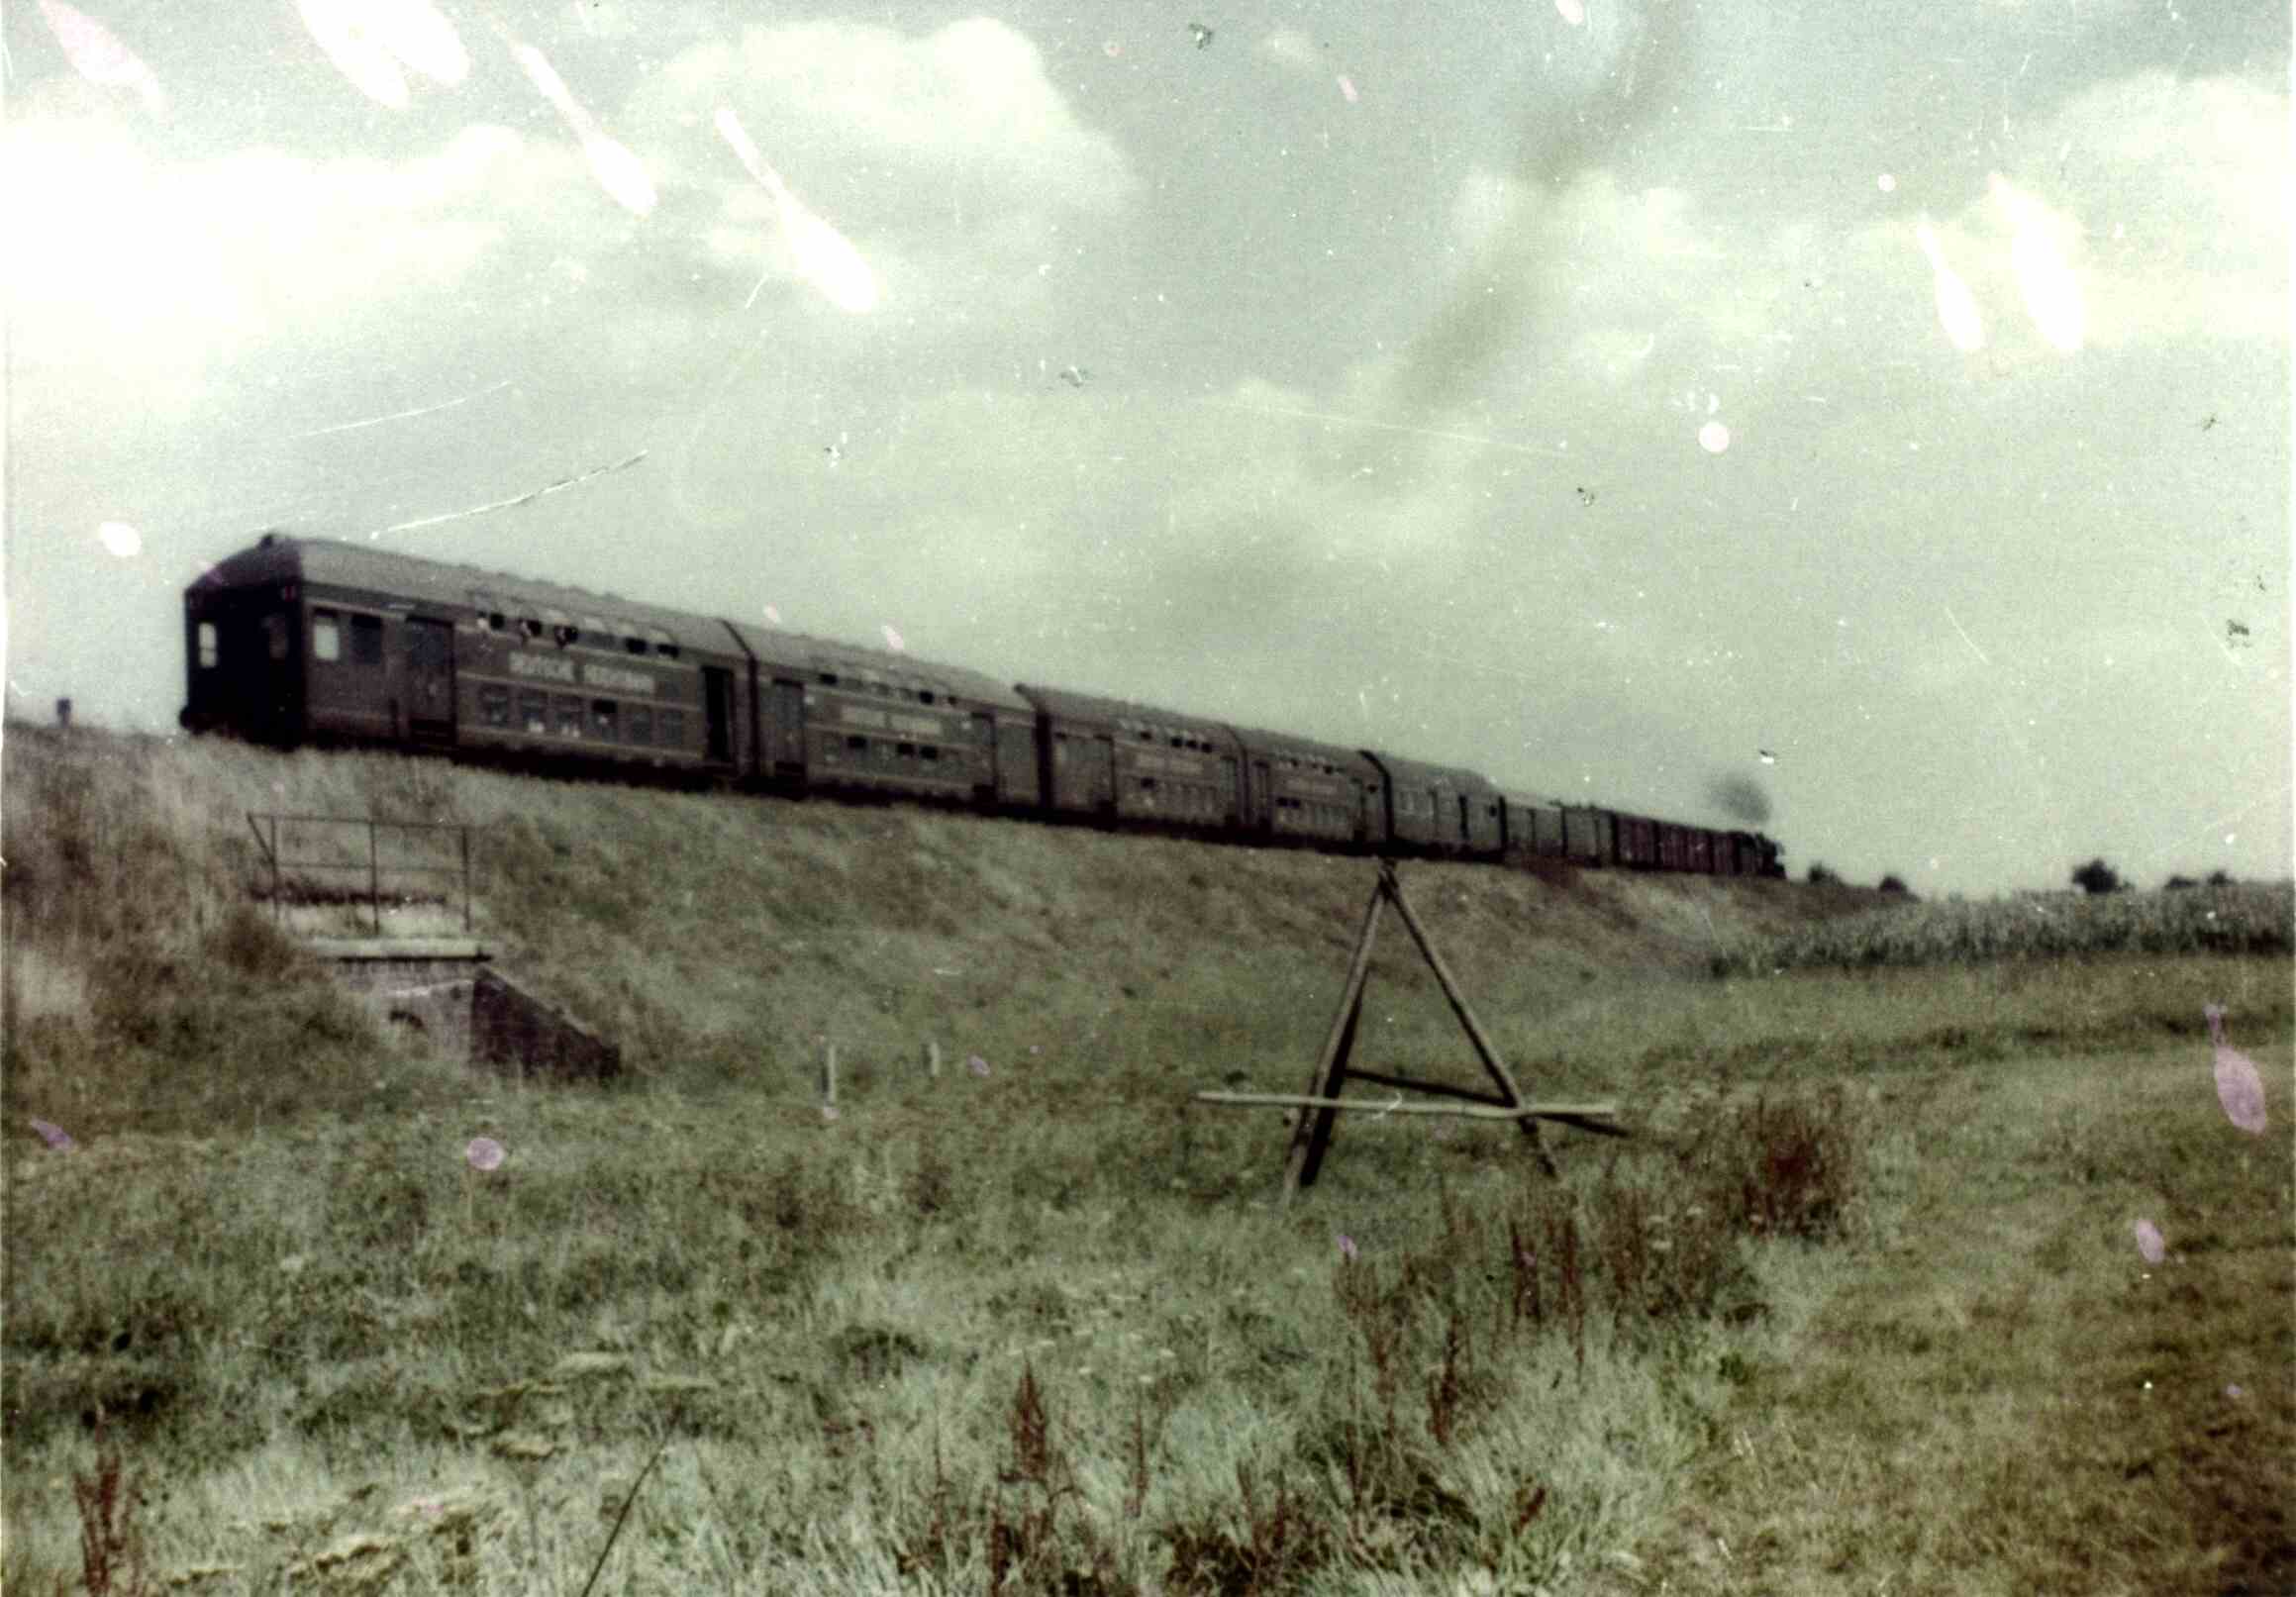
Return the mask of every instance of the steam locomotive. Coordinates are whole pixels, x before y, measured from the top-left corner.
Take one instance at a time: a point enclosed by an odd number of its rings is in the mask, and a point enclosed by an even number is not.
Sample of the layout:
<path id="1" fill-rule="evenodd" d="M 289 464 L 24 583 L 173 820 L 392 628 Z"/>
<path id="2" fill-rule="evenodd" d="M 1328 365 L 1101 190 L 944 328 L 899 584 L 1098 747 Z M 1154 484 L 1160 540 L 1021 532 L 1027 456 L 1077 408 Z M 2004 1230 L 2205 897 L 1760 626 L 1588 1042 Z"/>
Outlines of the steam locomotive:
<path id="1" fill-rule="evenodd" d="M 226 732 L 272 746 L 354 743 L 564 770 L 717 783 L 770 791 L 961 804 L 1048 820 L 1148 828 L 1238 842 L 1523 862 L 1538 857 L 1714 875 L 1782 875 L 1779 846 L 1757 833 L 1724 832 L 1502 792 L 1478 773 L 1048 686 L 1017 684 L 907 654 L 686 613 L 339 541 L 269 535 L 212 567 L 185 590 L 186 730 Z"/>

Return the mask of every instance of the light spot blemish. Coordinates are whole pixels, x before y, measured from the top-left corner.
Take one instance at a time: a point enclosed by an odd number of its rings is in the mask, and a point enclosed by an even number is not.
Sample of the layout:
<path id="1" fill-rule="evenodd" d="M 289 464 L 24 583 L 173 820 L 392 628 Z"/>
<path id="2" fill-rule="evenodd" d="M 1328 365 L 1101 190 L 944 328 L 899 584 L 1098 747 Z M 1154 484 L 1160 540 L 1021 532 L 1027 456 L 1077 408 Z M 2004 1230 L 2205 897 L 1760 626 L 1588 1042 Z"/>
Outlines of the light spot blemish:
<path id="1" fill-rule="evenodd" d="M 73 68 L 89 81 L 104 87 L 134 89 L 153 117 L 163 116 L 167 108 L 164 94 L 152 70 L 105 27 L 60 0 L 39 0 L 44 18 Z"/>
<path id="2" fill-rule="evenodd" d="M 657 193 L 637 154 L 605 133 L 594 117 L 572 95 L 561 78 L 538 50 L 502 35 L 514 57 L 544 98 L 550 103 L 579 142 L 597 179 L 615 201 L 639 216 L 649 214 L 657 202 Z"/>
<path id="3" fill-rule="evenodd" d="M 1730 448 L 1731 436 L 1728 426 L 1718 421 L 1709 421 L 1699 429 L 1698 441 L 1702 448 L 1710 453 L 1719 455 Z"/>

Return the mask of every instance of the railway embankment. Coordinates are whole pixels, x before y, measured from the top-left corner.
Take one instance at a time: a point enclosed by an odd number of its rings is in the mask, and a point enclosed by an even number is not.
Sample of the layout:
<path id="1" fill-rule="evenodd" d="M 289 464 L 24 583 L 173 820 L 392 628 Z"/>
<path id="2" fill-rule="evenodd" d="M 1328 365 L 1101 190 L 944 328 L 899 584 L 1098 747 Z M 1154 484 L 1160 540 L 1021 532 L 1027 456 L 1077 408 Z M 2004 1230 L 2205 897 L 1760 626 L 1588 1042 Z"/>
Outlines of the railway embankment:
<path id="1" fill-rule="evenodd" d="M 12 727 L 5 746 L 11 1033 L 10 1095 L 92 1123 L 211 1124 L 227 1107 L 269 1118 L 365 1104 L 380 1057 L 408 1048 L 339 999 L 295 933 L 356 934 L 368 908 L 312 883 L 280 912 L 250 814 L 375 818 L 469 828 L 473 936 L 548 1001 L 618 1047 L 630 1077 L 696 1088 L 805 1082 L 834 1041 L 849 1087 L 916 1066 L 933 1045 L 950 1061 L 1060 1058 L 1114 1079 L 1163 1061 L 1174 1089 L 1236 1074 L 1294 1087 L 1321 1039 L 1373 876 L 1368 861 L 1281 849 L 1250 849 L 941 812 L 552 780 L 379 753 L 264 750 L 236 743 Z M 1478 865 L 1412 863 L 1404 871 L 1414 901 L 1508 1054 L 1538 1075 L 1534 1032 L 1600 991 L 1700 973 L 1724 948 L 1884 902 L 1857 889 L 1549 868 L 1539 875 Z M 1397 938 L 1374 967 L 1364 1047 L 1407 1055 L 1458 1051 L 1432 978 Z M 387 911 L 421 931 L 421 902 Z"/>
<path id="2" fill-rule="evenodd" d="M 1556 1130 L 1549 1177 L 1505 1126 L 1352 1116 L 1312 1191 L 1280 1207 L 1281 1119 L 1191 1103 L 1199 1085 L 1297 1090 L 1328 1024 L 1373 874 L 1367 863 L 954 817 L 536 781 L 427 761 L 11 730 L 5 749 L 8 1275 L 1 1580 L 9 1589 L 438 1590 L 629 1589 L 1057 1591 L 1106 1597 L 1350 1590 L 2290 1590 L 2296 1348 L 2282 1294 L 2289 1256 L 2287 886 L 2229 889 L 2196 912 L 2248 930 L 2200 940 L 2182 908 L 2122 906 L 2020 933 L 1936 905 L 1733 971 L 1714 951 L 1877 904 L 1874 895 L 1784 884 L 1406 864 L 1404 887 L 1516 1074 L 1536 1096 L 1617 1099 L 1629 1140 Z M 375 1022 L 272 917 L 249 811 L 431 819 L 473 829 L 472 936 L 625 1050 L 610 1090 L 505 1082 Z M 1408 938 L 1385 935 L 1354 1054 L 1368 1068 L 1472 1083 L 1477 1068 Z M 844 1061 L 839 1116 L 820 1113 L 814 1070 L 832 1041 Z M 283 917 L 298 934 L 352 907 L 313 890 Z M 440 917 L 419 902 L 387 911 L 386 930 Z"/>

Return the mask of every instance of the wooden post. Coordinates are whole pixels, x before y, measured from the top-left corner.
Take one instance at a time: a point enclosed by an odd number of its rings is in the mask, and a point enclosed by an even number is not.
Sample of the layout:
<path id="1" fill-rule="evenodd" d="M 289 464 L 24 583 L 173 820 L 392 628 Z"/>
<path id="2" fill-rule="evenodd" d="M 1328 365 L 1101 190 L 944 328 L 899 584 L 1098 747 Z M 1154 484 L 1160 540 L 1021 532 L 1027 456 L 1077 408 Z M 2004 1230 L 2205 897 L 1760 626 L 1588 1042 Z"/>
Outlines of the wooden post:
<path id="1" fill-rule="evenodd" d="M 1370 896 L 1352 959 L 1330 1034 L 1308 1084 L 1307 1097 L 1336 1099 L 1345 1080 L 1357 1029 L 1364 989 L 1386 893 L 1383 879 Z M 1312 1182 L 1333 1137 L 1338 1111 L 1325 1106 L 1310 1114 L 1303 1111 L 1294 1128 L 1287 1161 L 1282 1200 L 1286 1204 L 1300 1187 Z"/>
<path id="2" fill-rule="evenodd" d="M 941 1073 L 942 1061 L 941 1051 L 937 1040 L 929 1039 L 925 1046 L 925 1059 L 930 1079 L 938 1079 Z"/>
<path id="3" fill-rule="evenodd" d="M 1510 1108 L 1523 1104 L 1523 1093 L 1473 1015 L 1463 995 L 1404 896 L 1391 862 L 1382 861 L 1381 890 L 1392 899 L 1409 933 L 1429 964 L 1486 1069 L 1500 1087 Z M 1536 1120 L 1526 1116 L 1518 1121 L 1524 1134 L 1529 1139 L 1546 1174 L 1551 1177 L 1558 1174 L 1552 1160 L 1541 1142 Z"/>
<path id="4" fill-rule="evenodd" d="M 825 1045 L 822 1072 L 823 1107 L 832 1111 L 836 1108 L 838 1052 L 837 1046 L 833 1040 Z"/>
<path id="5" fill-rule="evenodd" d="M 367 823 L 369 835 L 370 903 L 373 911 L 376 937 L 380 938 L 383 934 L 382 914 L 379 895 L 379 876 L 377 831 L 376 823 L 370 819 Z"/>

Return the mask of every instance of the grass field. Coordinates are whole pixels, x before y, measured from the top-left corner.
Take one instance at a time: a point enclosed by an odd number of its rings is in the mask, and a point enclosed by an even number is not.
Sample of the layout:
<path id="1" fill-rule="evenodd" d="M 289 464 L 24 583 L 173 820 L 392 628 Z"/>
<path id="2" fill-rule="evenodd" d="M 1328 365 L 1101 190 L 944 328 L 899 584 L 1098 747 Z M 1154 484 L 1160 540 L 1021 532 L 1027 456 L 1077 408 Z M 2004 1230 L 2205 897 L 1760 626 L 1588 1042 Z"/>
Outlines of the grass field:
<path id="1" fill-rule="evenodd" d="M 1548 1132 L 1563 1176 L 1547 1182 L 1509 1129 L 1350 1117 L 1315 1189 L 1275 1207 L 1286 1131 L 1275 1115 L 1190 1105 L 1199 1084 L 1296 1090 L 1330 1015 L 1368 867 L 934 817 L 558 786 L 381 760 L 10 736 L 9 768 L 5 1582 L 9 1590 L 544 1592 L 2273 1592 L 2296 1588 L 2290 979 L 2285 954 L 2121 953 L 1711 978 L 1723 949 L 1871 901 L 1786 887 L 1403 868 L 1407 888 L 1533 1091 L 1618 1098 L 1633 1141 Z M 553 1091 L 480 1078 L 375 1036 L 299 953 L 244 913 L 243 807 L 412 806 L 487 824 L 486 932 L 632 1053 L 627 1087 Z M 1363 1062 L 1471 1078 L 1439 997 L 1390 948 L 1373 979 Z M 2265 1075 L 2269 1130 L 2242 1133 L 2218 1105 L 2202 1005 L 2214 1001 Z M 834 1122 L 807 1085 L 821 1036 L 850 1060 Z M 857 868 L 862 848 L 899 850 L 893 883 Z M 23 1129 L 37 1115 L 79 1139 L 59 1153 Z M 485 1173 L 465 1158 L 480 1135 L 508 1149 Z M 950 1061 L 937 1080 L 915 1062 L 927 1035 Z"/>

